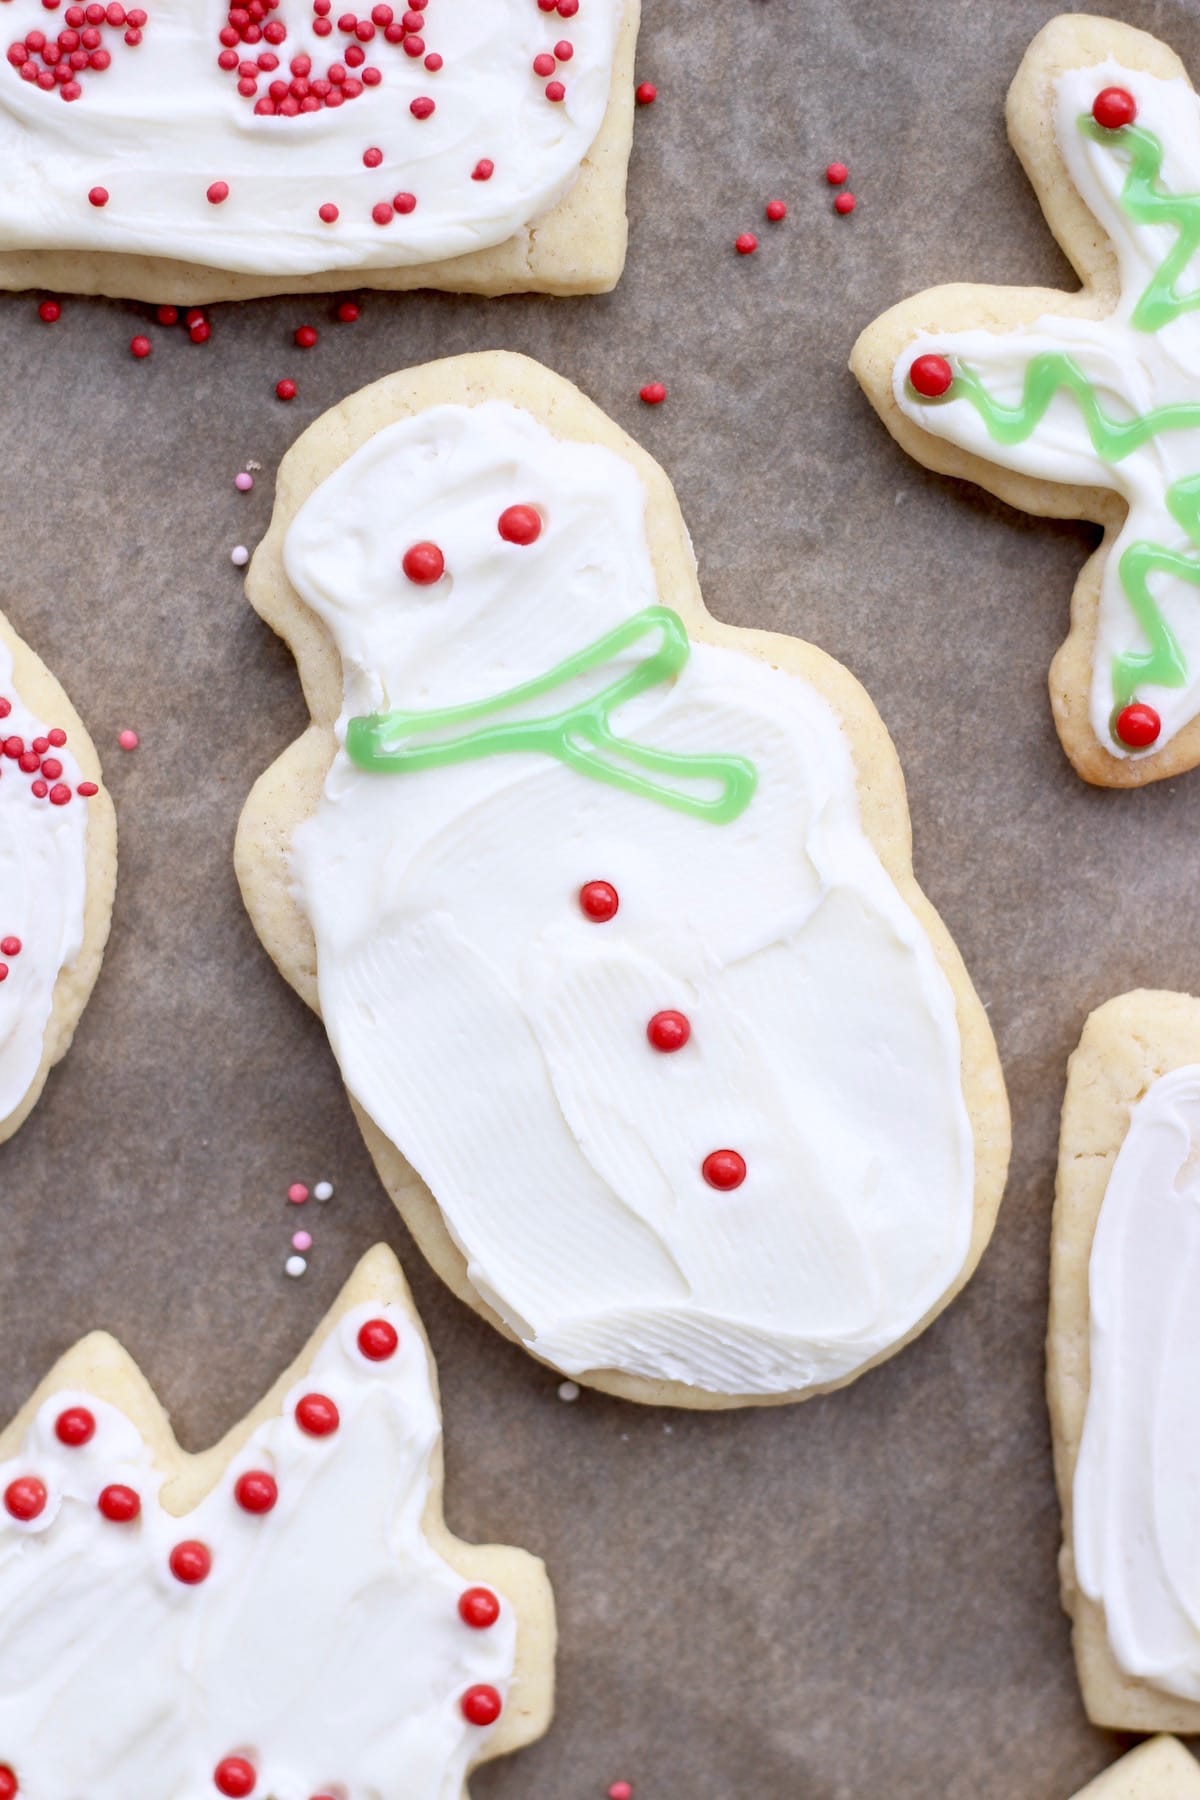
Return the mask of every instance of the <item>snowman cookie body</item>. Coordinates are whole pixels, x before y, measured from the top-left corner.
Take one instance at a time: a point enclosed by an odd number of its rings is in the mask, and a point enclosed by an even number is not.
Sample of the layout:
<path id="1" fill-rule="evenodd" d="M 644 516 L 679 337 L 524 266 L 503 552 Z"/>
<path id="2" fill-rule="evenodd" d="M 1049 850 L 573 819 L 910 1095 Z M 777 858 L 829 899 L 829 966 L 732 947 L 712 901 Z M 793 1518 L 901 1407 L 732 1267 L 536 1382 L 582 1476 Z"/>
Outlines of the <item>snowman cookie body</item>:
<path id="1" fill-rule="evenodd" d="M 862 829 L 851 743 L 833 707 L 811 682 L 729 643 L 698 640 L 676 610 L 687 592 L 663 590 L 647 538 L 647 492 L 640 471 L 604 444 L 565 441 L 518 405 L 435 406 L 374 435 L 301 506 L 282 547 L 289 585 L 335 640 L 344 681 L 336 752 L 318 802 L 291 837 L 290 874 L 316 943 L 320 1008 L 347 1084 L 361 1110 L 429 1186 L 476 1298 L 535 1353 L 564 1372 L 707 1397 L 785 1398 L 845 1380 L 907 1338 L 963 1278 L 975 1237 L 976 1156 L 954 989 L 926 932 Z"/>

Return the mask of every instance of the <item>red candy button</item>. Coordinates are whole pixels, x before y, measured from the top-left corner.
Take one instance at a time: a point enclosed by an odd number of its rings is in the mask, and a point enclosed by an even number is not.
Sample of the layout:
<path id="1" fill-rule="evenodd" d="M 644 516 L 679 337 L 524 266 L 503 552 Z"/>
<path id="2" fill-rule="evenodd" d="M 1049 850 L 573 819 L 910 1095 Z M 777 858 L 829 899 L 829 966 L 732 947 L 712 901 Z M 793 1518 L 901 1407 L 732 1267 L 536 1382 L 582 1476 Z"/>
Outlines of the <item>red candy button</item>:
<path id="1" fill-rule="evenodd" d="M 247 1471 L 240 1476 L 235 1485 L 234 1492 L 237 1503 L 246 1512 L 257 1515 L 264 1514 L 272 1510 L 278 1500 L 278 1486 L 272 1475 L 265 1471 Z"/>
<path id="2" fill-rule="evenodd" d="M 424 586 L 432 585 L 441 579 L 445 568 L 444 554 L 437 545 L 426 541 L 414 545 L 406 551 L 402 561 L 403 572 L 413 584 Z"/>
<path id="3" fill-rule="evenodd" d="M 690 1038 L 690 1023 L 684 1014 L 673 1010 L 667 1010 L 654 1014 L 647 1026 L 647 1037 L 651 1045 L 657 1050 L 664 1053 L 674 1052 L 684 1047 Z"/>
<path id="4" fill-rule="evenodd" d="M 336 1431 L 340 1422 L 339 1410 L 333 1400 L 321 1394 L 314 1393 L 306 1395 L 298 1402 L 295 1415 L 298 1425 L 308 1436 L 323 1437 Z"/>
<path id="5" fill-rule="evenodd" d="M 141 1508 L 140 1498 L 134 1490 L 122 1484 L 111 1484 L 103 1489 L 98 1498 L 98 1508 L 104 1518 L 110 1522 L 121 1524 L 130 1523 L 139 1516 Z"/>
<path id="6" fill-rule="evenodd" d="M 207 1546 L 197 1540 L 185 1540 L 172 1549 L 169 1559 L 170 1570 L 177 1580 L 186 1585 L 198 1585 L 206 1579 L 211 1571 L 212 1557 Z"/>
<path id="7" fill-rule="evenodd" d="M 4 1498 L 5 1507 L 12 1517 L 21 1522 L 29 1522 L 37 1518 L 43 1511 L 47 1502 L 47 1491 L 43 1482 L 33 1475 L 15 1478 L 5 1489 Z"/>
<path id="8" fill-rule="evenodd" d="M 1120 742 L 1130 748 L 1139 749 L 1147 748 L 1156 742 L 1161 732 L 1161 718 L 1154 708 L 1144 703 L 1134 702 L 1122 709 L 1115 722 L 1115 733 Z"/>
<path id="9" fill-rule="evenodd" d="M 712 1187 L 721 1191 L 730 1191 L 740 1186 L 746 1178 L 746 1163 L 739 1153 L 730 1149 L 720 1149 L 708 1154 L 702 1165 L 702 1173 L 706 1182 Z"/>
<path id="10" fill-rule="evenodd" d="M 79 1406 L 65 1409 L 57 1418 L 55 1426 L 56 1436 L 63 1445 L 74 1448 L 85 1446 L 94 1435 L 96 1427 L 95 1417 L 88 1408 Z"/>
<path id="11" fill-rule="evenodd" d="M 215 1788 L 229 1800 L 244 1800 L 253 1793 L 256 1782 L 256 1774 L 252 1765 L 244 1758 L 233 1756 L 222 1759 L 215 1768 L 213 1777 Z"/>
<path id="12" fill-rule="evenodd" d="M 469 1723 L 480 1727 L 491 1726 L 500 1715 L 502 1708 L 501 1695 L 492 1685 L 480 1684 L 470 1688 L 464 1693 L 460 1702 L 462 1713 Z"/>
<path id="13" fill-rule="evenodd" d="M 500 1604 L 496 1595 L 487 1587 L 472 1587 L 461 1595 L 458 1605 L 459 1614 L 464 1623 L 476 1630 L 486 1629 L 494 1625 L 500 1615 Z"/>
<path id="14" fill-rule="evenodd" d="M 947 392 L 953 382 L 953 370 L 945 357 L 931 352 L 915 358 L 910 367 L 908 378 L 915 391 L 924 398 L 939 398 Z"/>
<path id="15" fill-rule="evenodd" d="M 1093 116 L 1098 124 L 1105 129 L 1116 130 L 1133 123 L 1137 115 L 1137 104 L 1129 90 L 1114 86 L 1099 92 L 1093 104 Z"/>
<path id="16" fill-rule="evenodd" d="M 399 1340 L 397 1330 L 389 1321 L 382 1319 L 373 1319 L 365 1322 L 359 1330 L 357 1340 L 359 1349 L 363 1356 L 372 1362 L 381 1362 L 389 1359 L 397 1351 Z"/>
<path id="17" fill-rule="evenodd" d="M 535 508 L 528 505 L 513 505 L 503 511 L 498 520 L 498 532 L 505 541 L 527 547 L 537 540 L 542 530 L 542 520 Z"/>
<path id="18" fill-rule="evenodd" d="M 19 1785 L 15 1775 L 10 1767 L 3 1765 L 0 1769 L 0 1800 L 14 1800 L 19 1791 Z"/>
<path id="19" fill-rule="evenodd" d="M 607 881 L 596 880 L 585 883 L 579 892 L 579 904 L 585 916 L 594 922 L 607 922 L 615 916 L 619 907 L 619 899 L 616 888 Z"/>

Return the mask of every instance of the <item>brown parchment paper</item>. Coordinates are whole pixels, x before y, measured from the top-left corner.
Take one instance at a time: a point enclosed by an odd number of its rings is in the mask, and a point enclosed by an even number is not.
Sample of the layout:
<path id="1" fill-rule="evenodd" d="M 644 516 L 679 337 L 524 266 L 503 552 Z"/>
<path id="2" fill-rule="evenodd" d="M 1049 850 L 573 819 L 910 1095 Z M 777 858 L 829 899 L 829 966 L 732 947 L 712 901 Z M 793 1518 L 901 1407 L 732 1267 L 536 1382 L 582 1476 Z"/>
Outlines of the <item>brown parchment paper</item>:
<path id="1" fill-rule="evenodd" d="M 859 328 L 898 297 L 943 280 L 1061 282 L 1067 274 L 1003 136 L 1002 97 L 1028 40 L 1056 9 L 1048 0 L 729 0 L 648 0 L 638 67 L 661 96 L 636 122 L 628 273 L 612 297 L 575 301 L 367 295 L 357 324 L 337 325 L 325 300 L 278 300 L 214 309 L 208 346 L 146 324 L 146 308 L 72 299 L 48 329 L 29 295 L 0 296 L 0 606 L 63 682 L 98 743 L 121 818 L 119 893 L 105 968 L 72 1050 L 19 1135 L 0 1149 L 0 1409 L 7 1417 L 71 1340 L 94 1325 L 115 1331 L 152 1379 L 190 1449 L 233 1424 L 297 1352 L 363 1249 L 383 1238 L 400 1252 L 440 1364 L 447 1430 L 447 1520 L 458 1534 L 523 1544 L 546 1558 L 557 1588 L 562 1635 L 558 1719 L 543 1745 L 479 1773 L 476 1800 L 596 1800 L 620 1776 L 650 1800 L 1066 1800 L 1124 1746 L 1085 1724 L 1056 1593 L 1057 1521 L 1042 1384 L 1048 1233 L 1064 1063 L 1090 1007 L 1138 984 L 1200 991 L 1197 890 L 1200 772 L 1140 794 L 1089 790 L 1070 772 L 1052 731 L 1044 681 L 1091 530 L 1027 517 L 910 463 L 881 428 L 844 366 Z M 274 465 L 300 427 L 352 389 L 406 363 L 488 346 L 526 350 L 576 381 L 666 465 L 696 542 L 708 605 L 718 617 L 811 637 L 864 680 L 896 740 L 910 785 L 918 877 L 958 941 L 996 1027 L 1014 1108 L 1015 1162 L 993 1245 L 968 1290 L 917 1344 L 846 1392 L 796 1408 L 711 1416 L 649 1412 L 594 1396 L 562 1404 L 553 1377 L 458 1304 L 418 1258 L 372 1172 L 318 1023 L 277 976 L 241 909 L 230 860 L 235 822 L 248 786 L 308 720 L 290 658 L 247 607 L 228 550 L 265 529 Z M 1200 75 L 1198 0 L 1095 4 L 1169 39 Z M 832 156 L 849 162 L 859 210 L 837 219 L 822 172 Z M 316 1238 L 306 1277 L 283 1277 L 290 1232 L 303 1224 Z M 334 1201 L 288 1208 L 289 1181 L 333 1180 Z M 264 464 L 248 497 L 232 487 L 248 457 Z M 649 378 L 670 388 L 657 412 L 636 398 Z M 127 341 L 147 328 L 156 348 L 134 364 Z M 792 209 L 781 227 L 761 218 L 774 193 Z M 291 344 L 305 321 L 322 331 L 315 351 Z M 745 228 L 762 240 L 752 259 L 731 250 Z M 133 756 L 114 744 L 125 724 L 143 736 Z M 273 396 L 284 374 L 301 388 L 290 407 Z"/>

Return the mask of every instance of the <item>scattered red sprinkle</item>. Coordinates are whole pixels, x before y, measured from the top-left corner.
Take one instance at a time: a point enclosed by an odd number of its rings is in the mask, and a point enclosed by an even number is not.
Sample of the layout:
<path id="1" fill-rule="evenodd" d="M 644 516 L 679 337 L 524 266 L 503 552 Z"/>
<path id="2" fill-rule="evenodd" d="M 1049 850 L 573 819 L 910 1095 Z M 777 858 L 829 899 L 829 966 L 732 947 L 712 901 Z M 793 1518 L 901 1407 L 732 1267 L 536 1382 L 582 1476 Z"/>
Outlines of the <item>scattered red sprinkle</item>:
<path id="1" fill-rule="evenodd" d="M 635 98 L 637 105 L 646 106 L 653 104 L 657 98 L 657 88 L 652 82 L 642 82 L 635 88 Z"/>
<path id="2" fill-rule="evenodd" d="M 445 568 L 445 557 L 440 547 L 430 541 L 422 541 L 410 547 L 403 556 L 402 566 L 405 576 L 416 585 L 423 586 L 432 585 L 441 579 Z"/>
<path id="3" fill-rule="evenodd" d="M 458 1607 L 460 1618 L 473 1629 L 480 1630 L 487 1629 L 495 1624 L 500 1615 L 500 1603 L 496 1595 L 487 1587 L 478 1586 L 467 1589 L 460 1597 Z"/>
<path id="4" fill-rule="evenodd" d="M 780 199 L 772 199 L 765 206 L 765 217 L 772 222 L 779 222 L 786 218 L 788 209 L 786 203 Z"/>
<path id="5" fill-rule="evenodd" d="M 130 352 L 135 359 L 144 359 L 150 356 L 152 351 L 151 341 L 145 335 L 136 335 L 130 341 Z"/>
<path id="6" fill-rule="evenodd" d="M 1115 730 L 1118 740 L 1130 748 L 1137 749 L 1148 748 L 1157 741 L 1161 731 L 1161 720 L 1157 711 L 1146 703 L 1134 702 L 1123 708 L 1116 719 Z"/>
<path id="7" fill-rule="evenodd" d="M 214 1769 L 213 1780 L 218 1792 L 228 1800 L 245 1800 L 252 1794 L 256 1784 L 256 1773 L 252 1764 L 242 1757 L 232 1756 L 221 1760 Z"/>
<path id="8" fill-rule="evenodd" d="M 339 322 L 347 323 L 356 321 L 360 315 L 359 305 L 351 301 L 343 301 L 337 306 L 336 315 Z"/>
<path id="9" fill-rule="evenodd" d="M 89 781 L 85 781 L 78 784 L 76 792 L 83 798 L 92 798 L 98 791 L 98 785 Z"/>
<path id="10" fill-rule="evenodd" d="M 470 1688 L 463 1694 L 460 1704 L 463 1715 L 468 1722 L 479 1727 L 491 1726 L 498 1719 L 502 1710 L 502 1701 L 498 1690 L 488 1684 L 479 1684 Z"/>
<path id="11" fill-rule="evenodd" d="M 367 148 L 363 154 L 362 161 L 367 168 L 379 167 L 383 160 L 383 152 L 380 148 L 372 146 Z"/>
<path id="12" fill-rule="evenodd" d="M 663 1053 L 673 1053 L 687 1045 L 691 1034 L 690 1022 L 683 1013 L 673 1010 L 665 1010 L 655 1014 L 648 1023 L 646 1030 L 648 1040 L 652 1047 Z"/>
<path id="13" fill-rule="evenodd" d="M 340 1423 L 339 1411 L 334 1401 L 326 1396 L 313 1392 L 302 1397 L 297 1404 L 295 1411 L 296 1421 L 302 1431 L 312 1437 L 325 1437 L 336 1431 Z"/>
<path id="14" fill-rule="evenodd" d="M 173 1547 L 168 1560 L 171 1573 L 184 1585 L 198 1585 L 208 1577 L 212 1566 L 212 1555 L 207 1546 L 198 1540 L 186 1540 Z"/>
<path id="15" fill-rule="evenodd" d="M 1133 123 L 1137 115 L 1137 106 L 1134 97 L 1128 90 L 1118 87 L 1110 87 L 1103 90 L 1096 96 L 1092 110 L 1095 121 L 1105 129 L 1116 130 Z"/>
<path id="16" fill-rule="evenodd" d="M 357 1341 L 360 1352 L 368 1361 L 379 1362 L 388 1360 L 397 1352 L 399 1337 L 395 1327 L 388 1320 L 376 1318 L 364 1322 L 357 1335 Z"/>
<path id="17" fill-rule="evenodd" d="M 9 972 L 8 964 L 0 963 L 0 982 L 7 980 Z M 36 783 L 32 785 L 35 789 L 39 786 L 44 787 L 45 784 Z"/>
<path id="18" fill-rule="evenodd" d="M 633 1786 L 627 1781 L 620 1780 L 611 1784 L 607 1791 L 607 1800 L 633 1800 Z"/>
<path id="19" fill-rule="evenodd" d="M 736 1150 L 720 1149 L 710 1153 L 704 1160 L 701 1171 L 706 1182 L 718 1191 L 731 1191 L 741 1185 L 746 1177 L 746 1165 L 744 1159 Z"/>
<path id="20" fill-rule="evenodd" d="M 734 248 L 739 255 L 746 256 L 754 253 L 758 246 L 758 238 L 752 233 L 746 232 L 739 235 L 735 240 Z"/>
<path id="21" fill-rule="evenodd" d="M 263 1515 L 272 1510 L 278 1501 L 278 1487 L 275 1479 L 268 1471 L 252 1470 L 241 1474 L 235 1483 L 234 1494 L 237 1503 L 241 1509 L 253 1515 Z"/>
<path id="22" fill-rule="evenodd" d="M 565 100 L 566 92 L 565 85 L 560 81 L 554 80 L 547 83 L 545 90 L 545 98 L 552 103 L 559 103 Z"/>
<path id="23" fill-rule="evenodd" d="M 187 329 L 190 340 L 194 343 L 202 343 L 207 342 L 211 334 L 211 327 L 207 320 L 201 319 Z"/>
<path id="24" fill-rule="evenodd" d="M 228 183 L 221 181 L 216 181 L 209 186 L 206 191 L 206 197 L 209 203 L 215 205 L 223 203 L 228 197 L 230 189 Z"/>
<path id="25" fill-rule="evenodd" d="M 61 315 L 61 304 L 54 300 L 43 300 L 38 307 L 38 314 L 41 321 L 45 323 L 52 323 L 57 322 Z"/>
<path id="26" fill-rule="evenodd" d="M 848 215 L 854 211 L 857 205 L 855 194 L 848 192 L 843 192 L 836 197 L 834 203 L 834 211 L 843 216 Z"/>
<path id="27" fill-rule="evenodd" d="M 848 168 L 844 163 L 835 161 L 828 165 L 825 172 L 825 179 L 832 186 L 842 185 L 848 178 Z"/>
<path id="28" fill-rule="evenodd" d="M 593 922 L 608 922 L 615 916 L 619 908 L 619 897 L 616 889 L 611 883 L 601 880 L 593 880 L 584 884 L 579 891 L 579 904 L 584 915 Z"/>
<path id="29" fill-rule="evenodd" d="M 124 728 L 118 735 L 118 744 L 121 749 L 128 752 L 135 750 L 139 744 L 139 738 L 137 732 L 130 728 Z"/>
<path id="30" fill-rule="evenodd" d="M 110 197 L 107 189 L 102 186 L 94 186 L 89 190 L 88 197 L 89 203 L 95 208 L 102 208 L 107 205 Z"/>
<path id="31" fill-rule="evenodd" d="M 61 728 L 56 727 L 50 729 L 47 734 L 49 743 L 57 748 L 63 747 L 67 741 L 67 733 Z"/>
<path id="32" fill-rule="evenodd" d="M 139 1516 L 141 1509 L 140 1497 L 134 1490 L 122 1484 L 111 1484 L 103 1489 L 98 1498 L 98 1508 L 104 1518 L 110 1522 L 121 1524 L 130 1523 Z"/>
<path id="33" fill-rule="evenodd" d="M 414 211 L 417 205 L 416 197 L 412 193 L 402 191 L 393 197 L 392 205 L 395 212 L 401 215 L 406 215 Z"/>
<path id="34" fill-rule="evenodd" d="M 419 120 L 423 120 L 431 116 L 437 108 L 434 100 L 426 96 L 418 96 L 411 101 L 409 109 L 411 114 Z"/>
<path id="35" fill-rule="evenodd" d="M 276 383 L 275 392 L 278 399 L 287 402 L 295 398 L 297 393 L 297 385 L 295 381 L 289 378 L 283 378 Z"/>
<path id="36" fill-rule="evenodd" d="M 660 380 L 644 384 L 639 391 L 640 398 L 645 404 L 655 406 L 662 404 L 667 396 L 667 388 Z"/>
<path id="37" fill-rule="evenodd" d="M 502 539 L 515 545 L 526 546 L 532 545 L 540 536 L 543 528 L 541 516 L 533 506 L 517 504 L 506 508 L 499 517 L 497 528 Z"/>
<path id="38" fill-rule="evenodd" d="M 166 305 L 157 307 L 156 314 L 157 322 L 164 327 L 171 327 L 177 325 L 179 316 L 176 306 Z"/>
<path id="39" fill-rule="evenodd" d="M 56 1421 L 55 1430 L 57 1438 L 65 1447 L 78 1448 L 87 1444 L 94 1435 L 96 1428 L 95 1416 L 87 1407 L 78 1406 L 64 1409 Z"/>
<path id="40" fill-rule="evenodd" d="M 339 216 L 339 208 L 334 203 L 323 203 L 318 210 L 318 217 L 325 223 L 335 223 Z"/>
<path id="41" fill-rule="evenodd" d="M 16 1776 L 8 1765 L 0 1765 L 0 1800 L 15 1800 L 19 1792 L 19 1786 Z"/>
<path id="42" fill-rule="evenodd" d="M 924 398 L 939 398 L 948 391 L 953 381 L 953 368 L 945 357 L 936 353 L 926 353 L 915 358 L 908 371 L 908 378 L 914 390 Z"/>
<path id="43" fill-rule="evenodd" d="M 299 348 L 306 349 L 314 347 L 318 341 L 318 333 L 315 327 L 308 325 L 302 325 L 294 332 L 294 341 Z"/>
<path id="44" fill-rule="evenodd" d="M 376 224 L 383 226 L 389 224 L 394 216 L 394 209 L 388 202 L 379 202 L 372 207 L 372 218 Z"/>
<path id="45" fill-rule="evenodd" d="M 548 53 L 542 52 L 535 57 L 532 66 L 533 72 L 540 77 L 545 77 L 553 75 L 556 66 L 554 56 Z"/>
<path id="46" fill-rule="evenodd" d="M 491 159 L 483 158 L 477 162 L 472 172 L 472 179 L 479 182 L 489 181 L 494 173 L 495 165 Z"/>
<path id="47" fill-rule="evenodd" d="M 21 1476 L 10 1482 L 4 1491 L 4 1504 L 9 1514 L 19 1522 L 28 1523 L 40 1516 L 46 1505 L 48 1496 L 44 1483 L 35 1476 Z"/>

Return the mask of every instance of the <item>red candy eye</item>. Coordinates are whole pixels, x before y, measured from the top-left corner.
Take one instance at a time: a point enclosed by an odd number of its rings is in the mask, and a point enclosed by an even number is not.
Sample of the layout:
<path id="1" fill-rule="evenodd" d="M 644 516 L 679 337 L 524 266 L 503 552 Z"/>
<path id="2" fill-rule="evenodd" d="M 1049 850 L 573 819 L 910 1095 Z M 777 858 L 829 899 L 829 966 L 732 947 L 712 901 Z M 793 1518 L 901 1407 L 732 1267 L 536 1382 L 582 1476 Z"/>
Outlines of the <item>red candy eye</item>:
<path id="1" fill-rule="evenodd" d="M 500 1604 L 498 1598 L 490 1589 L 483 1587 L 474 1587 L 467 1590 L 461 1595 L 458 1605 L 459 1614 L 464 1623 L 476 1630 L 488 1629 L 496 1623 L 500 1613 Z"/>
<path id="2" fill-rule="evenodd" d="M 532 505 L 513 505 L 503 511 L 498 520 L 498 530 L 502 539 L 515 545 L 528 546 L 535 542 L 540 536 L 543 528 L 541 516 Z"/>
<path id="3" fill-rule="evenodd" d="M 653 1048 L 664 1053 L 672 1053 L 684 1047 L 689 1040 L 691 1032 L 690 1023 L 685 1015 L 675 1010 L 667 1010 L 654 1014 L 647 1026 L 647 1037 Z"/>
<path id="4" fill-rule="evenodd" d="M 388 1320 L 373 1319 L 365 1322 L 358 1332 L 357 1340 L 359 1349 L 363 1356 L 372 1362 L 381 1362 L 389 1359 L 397 1350 L 399 1341 L 398 1333 Z"/>
<path id="5" fill-rule="evenodd" d="M 212 1563 L 211 1553 L 206 1545 L 196 1540 L 186 1540 L 175 1546 L 170 1553 L 169 1566 L 174 1577 L 185 1585 L 198 1585 L 206 1579 L 211 1571 Z"/>
<path id="6" fill-rule="evenodd" d="M 24 1523 L 33 1521 L 44 1511 L 47 1501 L 47 1491 L 43 1482 L 35 1476 L 17 1477 L 7 1485 L 4 1495 L 5 1508 L 13 1518 Z"/>
<path id="7" fill-rule="evenodd" d="M 460 1702 L 462 1713 L 469 1723 L 481 1727 L 491 1726 L 498 1718 L 502 1710 L 502 1701 L 499 1693 L 492 1685 L 480 1684 L 470 1688 L 464 1693 Z"/>
<path id="8" fill-rule="evenodd" d="M 103 1489 L 98 1498 L 98 1508 L 103 1517 L 110 1522 L 120 1524 L 130 1523 L 139 1516 L 141 1509 L 140 1497 L 133 1489 L 121 1484 L 111 1484 Z"/>
<path id="9" fill-rule="evenodd" d="M 86 1445 L 94 1435 L 96 1427 L 95 1417 L 88 1408 L 80 1406 L 65 1409 L 57 1418 L 55 1426 L 56 1437 L 67 1447 L 77 1448 Z"/>
<path id="10" fill-rule="evenodd" d="M 1110 130 L 1117 130 L 1133 123 L 1137 115 L 1137 105 L 1133 96 L 1128 90 L 1116 86 L 1107 88 L 1098 94 L 1093 104 L 1093 117 L 1101 127 Z"/>
<path id="11" fill-rule="evenodd" d="M 340 1422 L 340 1416 L 336 1405 L 329 1397 L 314 1393 L 303 1396 L 297 1405 L 295 1415 L 298 1425 L 308 1436 L 323 1437 L 336 1431 Z"/>
<path id="12" fill-rule="evenodd" d="M 924 354 L 914 359 L 909 370 L 909 380 L 914 390 L 924 398 L 939 398 L 948 391 L 953 381 L 953 370 L 946 358 L 937 354 Z"/>
<path id="13" fill-rule="evenodd" d="M 1134 702 L 1123 708 L 1117 716 L 1114 728 L 1117 739 L 1129 748 L 1138 749 L 1148 748 L 1156 742 L 1161 732 L 1161 717 L 1154 708 L 1144 703 Z"/>
<path id="14" fill-rule="evenodd" d="M 619 908 L 619 898 L 616 888 L 608 881 L 596 880 L 587 882 L 579 891 L 579 904 L 584 915 L 594 922 L 607 922 L 615 916 Z"/>
<path id="15" fill-rule="evenodd" d="M 730 1149 L 720 1149 L 708 1154 L 702 1165 L 702 1174 L 707 1184 L 720 1191 L 730 1191 L 740 1186 L 745 1180 L 747 1171 L 744 1159 L 738 1152 Z"/>
<path id="16" fill-rule="evenodd" d="M 234 1492 L 237 1503 L 246 1512 L 257 1515 L 265 1514 L 273 1509 L 278 1499 L 278 1486 L 272 1475 L 265 1471 L 247 1471 L 240 1476 L 235 1485 Z"/>

